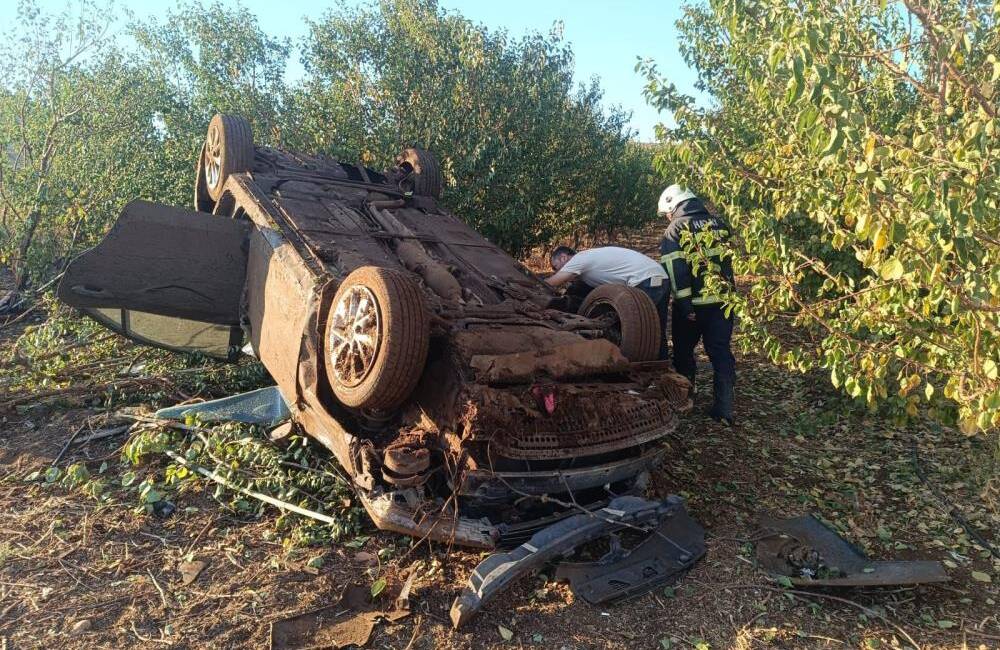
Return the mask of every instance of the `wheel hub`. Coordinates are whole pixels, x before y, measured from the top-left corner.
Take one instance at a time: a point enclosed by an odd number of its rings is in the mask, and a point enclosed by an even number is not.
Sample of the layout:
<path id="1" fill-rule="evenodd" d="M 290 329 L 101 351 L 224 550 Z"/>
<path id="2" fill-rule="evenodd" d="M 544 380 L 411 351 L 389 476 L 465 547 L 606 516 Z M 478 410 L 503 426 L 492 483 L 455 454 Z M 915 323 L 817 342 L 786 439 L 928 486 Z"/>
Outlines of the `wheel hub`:
<path id="1" fill-rule="evenodd" d="M 373 293 L 364 286 L 357 285 L 348 288 L 339 299 L 331 314 L 333 320 L 330 330 L 328 345 L 336 380 L 339 384 L 350 387 L 357 386 L 368 376 L 374 364 L 380 341 L 380 317 L 378 303 Z"/>
<path id="2" fill-rule="evenodd" d="M 217 126 L 212 126 L 208 132 L 206 140 L 204 159 L 204 173 L 207 186 L 212 189 L 216 189 L 220 181 L 221 173 L 223 149 L 222 142 L 222 137 Z"/>
<path id="3" fill-rule="evenodd" d="M 617 313 L 614 309 L 612 305 L 602 302 L 598 302 L 587 312 L 587 317 L 597 320 L 601 322 L 605 331 L 604 338 L 619 346 L 622 344 L 621 323 Z"/>

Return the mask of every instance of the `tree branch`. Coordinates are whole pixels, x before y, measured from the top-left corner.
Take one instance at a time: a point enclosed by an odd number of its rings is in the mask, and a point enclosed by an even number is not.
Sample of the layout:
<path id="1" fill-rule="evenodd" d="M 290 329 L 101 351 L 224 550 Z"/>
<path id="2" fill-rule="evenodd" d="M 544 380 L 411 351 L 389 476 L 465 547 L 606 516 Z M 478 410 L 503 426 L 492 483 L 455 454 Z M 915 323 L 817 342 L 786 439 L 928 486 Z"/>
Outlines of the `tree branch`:
<path id="1" fill-rule="evenodd" d="M 985 97 L 979 87 L 969 81 L 946 56 L 941 56 L 941 65 L 946 74 L 969 94 L 976 99 L 983 111 L 992 118 L 997 117 L 997 108 L 989 99 Z M 918 5 L 914 0 L 904 0 L 904 4 L 911 13 L 916 16 L 923 26 L 925 34 L 935 48 L 940 54 L 941 42 L 934 30 L 941 24 L 931 16 L 930 12 L 926 7 Z"/>

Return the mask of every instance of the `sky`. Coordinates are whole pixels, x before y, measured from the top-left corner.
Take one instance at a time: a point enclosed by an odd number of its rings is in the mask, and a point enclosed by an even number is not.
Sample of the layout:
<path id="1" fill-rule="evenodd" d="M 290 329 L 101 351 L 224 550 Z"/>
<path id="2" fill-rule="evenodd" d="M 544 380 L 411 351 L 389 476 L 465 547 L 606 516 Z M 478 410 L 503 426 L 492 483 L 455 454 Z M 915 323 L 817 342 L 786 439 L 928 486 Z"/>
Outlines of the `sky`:
<path id="1" fill-rule="evenodd" d="M 683 63 L 678 50 L 675 23 L 681 14 L 681 0 L 438 0 L 441 6 L 494 29 L 505 29 L 514 37 L 530 31 L 548 32 L 557 20 L 564 23 L 564 37 L 571 45 L 575 55 L 577 81 L 586 82 L 596 75 L 605 93 L 605 105 L 619 107 L 632 114 L 631 125 L 641 141 L 653 141 L 655 124 L 666 119 L 646 104 L 642 96 L 643 78 L 634 71 L 637 56 L 655 59 L 661 72 L 684 93 L 699 96 L 694 88 L 695 74 Z M 309 2 L 305 0 L 242 0 L 241 4 L 257 15 L 263 28 L 271 34 L 290 37 L 293 43 L 307 34 L 304 18 L 318 18 L 328 9 L 336 6 L 336 2 Z M 149 0 L 117 0 L 140 18 L 162 16 L 174 3 Z M 9 24 L 16 14 L 16 0 L 0 0 L 0 25 Z M 67 0 L 37 0 L 42 9 L 58 11 L 65 7 Z M 302 73 L 297 52 L 290 63 L 288 75 L 293 79 Z M 223 0 L 223 4 L 237 4 L 235 0 Z M 374 0 L 348 0 L 359 3 Z"/>

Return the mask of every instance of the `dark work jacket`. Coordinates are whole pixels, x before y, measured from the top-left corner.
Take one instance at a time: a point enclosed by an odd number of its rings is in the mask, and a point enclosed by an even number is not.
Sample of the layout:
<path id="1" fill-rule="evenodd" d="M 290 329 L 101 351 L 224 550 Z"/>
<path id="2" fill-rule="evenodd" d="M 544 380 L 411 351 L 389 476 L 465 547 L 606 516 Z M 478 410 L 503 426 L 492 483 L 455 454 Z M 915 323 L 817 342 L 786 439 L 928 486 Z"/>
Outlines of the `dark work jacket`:
<path id="1" fill-rule="evenodd" d="M 699 198 L 686 200 L 679 205 L 665 232 L 660 244 L 661 262 L 670 279 L 675 308 L 683 317 L 692 313 L 693 307 L 721 304 L 722 300 L 719 296 L 701 295 L 705 280 L 702 276 L 694 273 L 681 244 L 682 233 L 687 230 L 695 233 L 711 229 L 719 231 L 714 245 L 705 253 L 711 262 L 718 265 L 718 270 L 728 282 L 734 282 L 731 259 L 727 244 L 729 236 L 729 226 L 724 220 L 709 213 Z"/>

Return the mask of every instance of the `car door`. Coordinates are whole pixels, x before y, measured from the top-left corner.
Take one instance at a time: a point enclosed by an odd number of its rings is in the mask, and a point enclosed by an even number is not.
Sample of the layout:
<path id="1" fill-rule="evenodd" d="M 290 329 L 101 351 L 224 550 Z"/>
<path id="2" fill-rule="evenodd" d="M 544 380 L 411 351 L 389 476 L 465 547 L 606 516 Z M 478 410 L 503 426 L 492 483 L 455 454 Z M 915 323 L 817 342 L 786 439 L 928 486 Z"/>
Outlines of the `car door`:
<path id="1" fill-rule="evenodd" d="M 111 230 L 97 246 L 83 253 L 70 263 L 57 291 L 59 299 L 91 316 L 109 328 L 138 342 L 177 351 L 202 353 L 213 357 L 233 359 L 242 345 L 241 304 L 247 264 L 248 239 L 252 224 L 248 222 L 137 200 L 128 204 Z"/>

